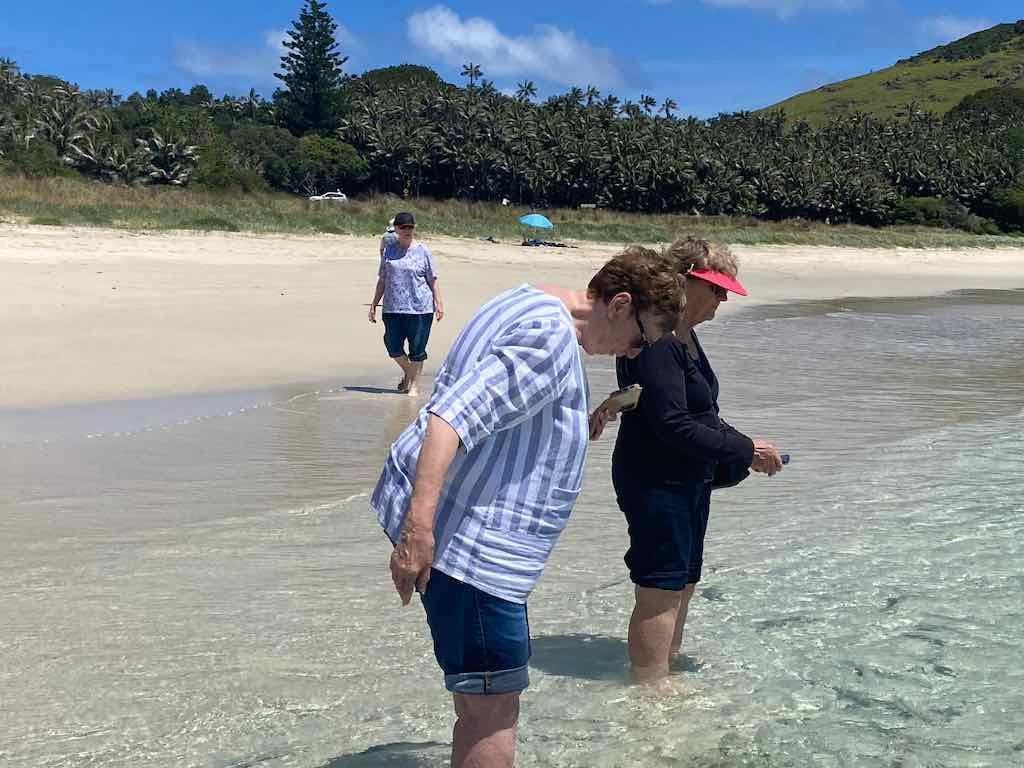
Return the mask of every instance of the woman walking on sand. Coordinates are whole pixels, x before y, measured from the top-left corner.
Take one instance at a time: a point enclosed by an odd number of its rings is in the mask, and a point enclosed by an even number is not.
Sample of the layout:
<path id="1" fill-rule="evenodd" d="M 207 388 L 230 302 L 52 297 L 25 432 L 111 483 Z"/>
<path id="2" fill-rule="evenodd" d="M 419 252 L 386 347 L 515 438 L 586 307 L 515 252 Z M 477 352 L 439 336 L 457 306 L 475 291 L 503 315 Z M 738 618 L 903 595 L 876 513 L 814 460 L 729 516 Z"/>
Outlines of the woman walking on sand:
<path id="1" fill-rule="evenodd" d="M 412 213 L 402 212 L 395 215 L 394 224 L 397 240 L 386 244 L 382 250 L 376 286 L 369 313 L 370 323 L 376 323 L 376 311 L 383 298 L 384 343 L 389 355 L 403 371 L 403 376 L 397 387 L 398 391 L 413 396 L 418 396 L 417 382 L 427 355 L 426 348 L 433 321 L 441 321 L 444 314 L 443 302 L 437 280 L 436 266 L 433 257 L 425 245 L 414 239 L 415 219 Z"/>

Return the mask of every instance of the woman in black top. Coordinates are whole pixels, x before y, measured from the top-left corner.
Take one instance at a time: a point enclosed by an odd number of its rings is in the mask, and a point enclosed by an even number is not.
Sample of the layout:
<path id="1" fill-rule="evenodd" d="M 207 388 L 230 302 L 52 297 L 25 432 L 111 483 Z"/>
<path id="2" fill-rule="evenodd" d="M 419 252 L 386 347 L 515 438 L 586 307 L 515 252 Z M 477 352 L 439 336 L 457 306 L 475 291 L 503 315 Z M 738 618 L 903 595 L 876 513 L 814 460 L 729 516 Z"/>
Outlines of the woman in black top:
<path id="1" fill-rule="evenodd" d="M 742 296 L 747 293 L 736 279 L 736 259 L 726 247 L 691 238 L 674 243 L 668 253 L 675 258 L 680 272 L 686 275 L 686 305 L 674 335 L 666 335 L 633 359 L 617 359 L 619 387 L 640 383 L 643 389 L 637 408 L 623 416 L 613 456 L 613 480 L 618 502 L 628 522 L 630 546 L 624 558 L 635 586 L 636 601 L 629 627 L 629 653 L 635 679 L 652 683 L 668 674 L 670 658 L 679 652 L 689 603 L 700 576 L 712 485 L 734 485 L 748 475 L 748 468 L 771 475 L 783 468 L 777 448 L 762 440 L 753 441 L 721 420 L 718 411 L 718 381 L 692 328 L 711 318 L 730 290 Z M 597 437 L 612 414 L 603 406 L 594 411 L 592 434 Z"/>

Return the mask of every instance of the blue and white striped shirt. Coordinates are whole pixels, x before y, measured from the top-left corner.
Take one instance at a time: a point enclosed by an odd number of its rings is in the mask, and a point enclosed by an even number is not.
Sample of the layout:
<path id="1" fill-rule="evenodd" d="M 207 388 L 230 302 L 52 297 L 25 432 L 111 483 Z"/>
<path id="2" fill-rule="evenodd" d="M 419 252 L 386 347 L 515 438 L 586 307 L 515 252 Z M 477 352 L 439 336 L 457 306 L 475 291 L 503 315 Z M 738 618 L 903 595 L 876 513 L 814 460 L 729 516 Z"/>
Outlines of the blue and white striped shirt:
<path id="1" fill-rule="evenodd" d="M 435 515 L 435 569 L 495 596 L 523 604 L 540 576 L 553 547 L 566 524 L 579 492 L 588 439 L 588 411 L 586 375 L 572 317 L 561 300 L 527 285 L 502 294 L 481 308 L 457 337 L 436 378 L 435 389 L 426 407 L 393 444 L 370 502 L 392 543 L 398 540 L 410 504 L 417 463 L 431 412 L 447 422 L 458 434 L 463 445 L 449 469 Z"/>

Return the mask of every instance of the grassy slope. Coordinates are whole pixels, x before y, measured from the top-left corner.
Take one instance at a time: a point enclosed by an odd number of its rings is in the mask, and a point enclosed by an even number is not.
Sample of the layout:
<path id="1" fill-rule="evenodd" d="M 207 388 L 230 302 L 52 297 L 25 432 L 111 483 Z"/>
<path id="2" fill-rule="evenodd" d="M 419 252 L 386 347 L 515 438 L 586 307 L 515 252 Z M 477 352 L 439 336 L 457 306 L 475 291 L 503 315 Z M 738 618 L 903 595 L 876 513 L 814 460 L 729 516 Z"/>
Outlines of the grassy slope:
<path id="1" fill-rule="evenodd" d="M 379 235 L 388 219 L 399 209 L 414 210 L 424 233 L 476 238 L 491 236 L 506 242 L 521 240 L 523 232 L 516 219 L 525 211 L 493 204 L 421 199 L 406 201 L 384 196 L 342 204 L 316 204 L 285 194 L 226 195 L 199 190 L 150 187 L 130 188 L 66 178 L 34 180 L 0 176 L 0 222 L 109 227 L 130 230 L 218 230 L 266 233 Z M 800 221 L 768 222 L 735 218 L 632 214 L 602 210 L 545 210 L 558 227 L 548 238 L 618 243 L 663 242 L 688 234 L 740 244 L 791 244 L 866 247 L 1023 247 L 1024 238 L 977 236 L 961 232 L 917 227 L 878 229 L 855 226 L 834 226 Z"/>
<path id="2" fill-rule="evenodd" d="M 819 125 L 831 117 L 858 111 L 883 116 L 894 116 L 911 101 L 927 111 L 944 114 L 966 96 L 981 90 L 1001 85 L 1024 87 L 1024 36 L 1016 35 L 992 44 L 968 49 L 973 35 L 949 45 L 934 49 L 882 70 L 799 94 L 768 109 L 785 109 L 789 117 L 806 120 L 813 125 Z M 984 35 L 1013 25 L 999 25 L 978 35 Z M 949 53 L 971 57 L 950 60 L 943 57 Z"/>

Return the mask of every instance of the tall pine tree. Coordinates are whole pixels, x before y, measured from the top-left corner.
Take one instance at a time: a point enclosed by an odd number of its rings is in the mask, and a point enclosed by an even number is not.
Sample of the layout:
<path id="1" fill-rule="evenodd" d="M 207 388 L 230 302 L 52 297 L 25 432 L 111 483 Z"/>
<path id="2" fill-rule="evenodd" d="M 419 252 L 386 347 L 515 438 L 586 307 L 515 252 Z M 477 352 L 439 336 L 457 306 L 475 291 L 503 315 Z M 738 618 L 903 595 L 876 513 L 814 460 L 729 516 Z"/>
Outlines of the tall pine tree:
<path id="1" fill-rule="evenodd" d="M 281 72 L 274 74 L 286 87 L 275 94 L 275 100 L 282 108 L 284 120 L 288 128 L 297 135 L 312 133 L 328 134 L 339 126 L 340 87 L 343 80 L 342 67 L 349 57 L 339 55 L 335 34 L 337 26 L 326 10 L 326 3 L 315 0 L 307 0 L 283 43 L 289 52 L 281 58 Z"/>

